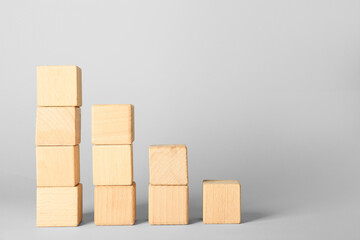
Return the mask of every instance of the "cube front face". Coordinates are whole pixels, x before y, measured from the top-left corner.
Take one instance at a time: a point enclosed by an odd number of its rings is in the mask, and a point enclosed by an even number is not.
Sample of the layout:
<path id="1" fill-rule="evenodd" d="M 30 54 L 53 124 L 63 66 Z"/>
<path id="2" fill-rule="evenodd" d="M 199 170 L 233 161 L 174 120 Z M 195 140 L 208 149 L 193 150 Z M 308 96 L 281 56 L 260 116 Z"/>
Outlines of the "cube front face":
<path id="1" fill-rule="evenodd" d="M 109 105 L 92 105 L 92 143 L 95 144 L 131 144 L 134 140 L 134 109 L 132 105 L 128 104 L 113 104 Z"/>
<path id="2" fill-rule="evenodd" d="M 132 145 L 93 145 L 93 185 L 132 185 L 133 181 L 133 156 Z"/>
<path id="3" fill-rule="evenodd" d="M 153 225 L 169 225 L 188 224 L 189 220 L 189 199 L 188 186 L 157 186 L 149 185 L 149 223 Z"/>
<path id="4" fill-rule="evenodd" d="M 36 145 L 76 145 L 80 143 L 81 129 L 81 115 L 80 108 L 76 107 L 37 107 L 36 128 Z"/>
<path id="5" fill-rule="evenodd" d="M 149 151 L 150 182 L 150 184 L 155 185 L 188 185 L 188 168 L 187 153 L 187 149 L 185 145 L 158 145 L 156 146 L 150 146 Z"/>
<path id="6" fill-rule="evenodd" d="M 37 187 L 37 226 L 40 227 L 68 226 L 78 226 L 82 219 L 82 184 L 78 184 L 77 186 L 73 187 Z"/>
<path id="7" fill-rule="evenodd" d="M 203 222 L 206 224 L 216 224 L 235 223 L 239 224 L 241 221 L 241 187 L 238 181 L 231 181 L 233 180 L 225 181 L 218 181 L 203 181 Z"/>
<path id="8" fill-rule="evenodd" d="M 36 147 L 37 178 L 37 186 L 51 186 L 55 187 L 66 186 L 75 186 L 79 183 L 80 179 L 80 170 L 79 149 L 79 145 L 75 146 L 65 146 L 47 147 Z"/>
<path id="9" fill-rule="evenodd" d="M 135 223 L 136 213 L 136 185 L 134 181 L 133 184 L 129 186 L 95 186 L 94 198 L 95 204 L 94 219 L 95 225 L 132 225 Z"/>
<path id="10" fill-rule="evenodd" d="M 76 66 L 37 66 L 37 98 L 38 106 L 81 106 L 82 102 L 81 69 Z"/>

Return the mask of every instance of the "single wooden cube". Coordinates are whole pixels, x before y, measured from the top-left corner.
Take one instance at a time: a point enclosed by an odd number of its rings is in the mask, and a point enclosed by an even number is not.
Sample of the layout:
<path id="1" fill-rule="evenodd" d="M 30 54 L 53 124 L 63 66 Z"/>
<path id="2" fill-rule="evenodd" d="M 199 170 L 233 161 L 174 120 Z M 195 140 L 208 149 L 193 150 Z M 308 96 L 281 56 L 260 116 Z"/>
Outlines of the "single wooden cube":
<path id="1" fill-rule="evenodd" d="M 92 144 L 131 144 L 134 140 L 134 109 L 132 105 L 128 104 L 112 104 L 108 105 L 92 105 Z"/>
<path id="2" fill-rule="evenodd" d="M 134 181 L 133 184 L 129 186 L 95 186 L 94 196 L 94 219 L 95 225 L 132 225 L 135 223 L 136 213 L 136 185 Z"/>
<path id="3" fill-rule="evenodd" d="M 188 168 L 187 153 L 187 149 L 185 145 L 155 145 L 149 147 L 149 158 L 150 180 L 150 184 L 155 185 L 188 185 Z"/>
<path id="4" fill-rule="evenodd" d="M 206 224 L 216 224 L 235 223 L 239 224 L 241 221 L 241 186 L 237 180 L 203 180 L 203 222 Z"/>
<path id="5" fill-rule="evenodd" d="M 40 227 L 72 226 L 78 226 L 82 219 L 82 184 L 78 184 L 77 186 L 73 187 L 37 187 L 37 226 Z"/>
<path id="6" fill-rule="evenodd" d="M 36 145 L 77 145 L 80 143 L 81 129 L 81 113 L 80 108 L 76 107 L 37 107 L 36 128 Z"/>
<path id="7" fill-rule="evenodd" d="M 133 179 L 133 156 L 132 145 L 93 145 L 93 185 L 132 185 Z"/>
<path id="8" fill-rule="evenodd" d="M 82 94 L 81 73 L 81 69 L 76 66 L 37 66 L 37 98 L 38 106 L 82 106 Z"/>
<path id="9" fill-rule="evenodd" d="M 173 225 L 188 224 L 189 220 L 189 197 L 188 186 L 156 186 L 149 184 L 149 223 L 153 225 Z"/>
<path id="10" fill-rule="evenodd" d="M 80 179 L 80 170 L 79 149 L 79 145 L 74 146 L 46 146 L 36 147 L 37 178 L 37 186 L 51 186 L 55 187 L 64 186 L 75 186 L 79 183 Z"/>

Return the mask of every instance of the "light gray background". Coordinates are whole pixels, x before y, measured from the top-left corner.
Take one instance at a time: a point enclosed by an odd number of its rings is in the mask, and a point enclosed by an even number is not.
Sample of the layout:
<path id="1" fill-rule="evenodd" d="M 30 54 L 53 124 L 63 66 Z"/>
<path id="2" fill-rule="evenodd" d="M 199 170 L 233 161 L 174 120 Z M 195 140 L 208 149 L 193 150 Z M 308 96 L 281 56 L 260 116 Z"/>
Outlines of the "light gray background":
<path id="1" fill-rule="evenodd" d="M 152 239 L 225 238 L 250 239 L 360 239 L 360 195 L 359 191 L 360 123 L 360 1 L 281 1 L 277 0 L 225 1 L 194 0 L 164 1 L 96 1 L 0 0 L 0 99 L 1 103 L 0 146 L 0 239 L 138 239 L 147 237 Z M 36 186 L 35 153 L 36 65 L 73 65 L 81 66 L 83 74 L 82 136 L 81 151 L 81 181 L 84 185 L 84 220 L 79 228 L 35 228 L 35 201 Z M 134 144 L 134 167 L 137 186 L 138 221 L 135 226 L 95 227 L 93 223 L 93 199 L 90 112 L 91 104 L 130 103 L 135 105 L 136 138 Z M 166 143 L 186 143 L 189 151 L 190 226 L 150 226 L 147 221 L 148 145 Z M 242 185 L 242 225 L 205 225 L 201 222 L 202 179 L 238 179 Z"/>

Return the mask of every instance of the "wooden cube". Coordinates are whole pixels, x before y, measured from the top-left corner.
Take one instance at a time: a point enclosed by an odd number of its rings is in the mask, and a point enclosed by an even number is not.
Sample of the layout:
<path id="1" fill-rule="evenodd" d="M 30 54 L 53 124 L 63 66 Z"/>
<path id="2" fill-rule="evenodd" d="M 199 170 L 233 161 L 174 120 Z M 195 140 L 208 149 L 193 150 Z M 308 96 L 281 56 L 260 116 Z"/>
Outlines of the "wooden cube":
<path id="1" fill-rule="evenodd" d="M 82 94 L 81 73 L 81 69 L 76 66 L 37 66 L 37 98 L 38 106 L 82 106 Z"/>
<path id="2" fill-rule="evenodd" d="M 149 184 L 149 223 L 153 225 L 173 225 L 188 224 L 189 220 L 189 197 L 188 186 L 156 186 Z"/>
<path id="3" fill-rule="evenodd" d="M 241 186 L 237 180 L 204 180 L 203 183 L 203 222 L 207 224 L 241 223 Z"/>
<path id="4" fill-rule="evenodd" d="M 128 104 L 112 104 L 108 105 L 92 105 L 92 144 L 131 144 L 134 140 L 134 109 L 132 105 Z"/>
<path id="5" fill-rule="evenodd" d="M 95 225 L 132 225 L 135 223 L 136 213 L 136 185 L 134 181 L 133 184 L 129 186 L 95 186 L 94 199 L 95 208 L 94 215 L 94 219 Z"/>
<path id="6" fill-rule="evenodd" d="M 77 145 L 75 146 L 46 146 L 36 147 L 37 176 L 37 186 L 75 186 L 79 183 L 80 179 L 80 169 L 79 150 L 79 146 Z"/>
<path id="7" fill-rule="evenodd" d="M 82 219 L 82 184 L 78 184 L 77 186 L 73 187 L 37 187 L 37 226 L 40 227 L 70 226 L 78 226 Z"/>
<path id="8" fill-rule="evenodd" d="M 36 145 L 76 145 L 80 143 L 81 129 L 81 115 L 80 108 L 76 107 L 37 107 L 36 128 Z"/>
<path id="9" fill-rule="evenodd" d="M 155 146 L 150 146 L 149 151 L 149 157 L 150 179 L 150 184 L 155 185 L 188 185 L 188 170 L 187 153 L 187 149 L 185 145 L 157 145 Z"/>
<path id="10" fill-rule="evenodd" d="M 132 185 L 133 179 L 133 156 L 132 145 L 93 145 L 93 185 Z"/>

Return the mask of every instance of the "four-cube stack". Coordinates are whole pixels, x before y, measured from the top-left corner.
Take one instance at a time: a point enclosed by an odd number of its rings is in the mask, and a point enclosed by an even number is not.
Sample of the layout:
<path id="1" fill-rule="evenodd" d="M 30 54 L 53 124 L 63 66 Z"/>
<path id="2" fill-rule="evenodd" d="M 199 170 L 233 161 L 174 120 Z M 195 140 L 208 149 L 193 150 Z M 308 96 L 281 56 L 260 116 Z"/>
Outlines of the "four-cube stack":
<path id="1" fill-rule="evenodd" d="M 167 225 L 188 224 L 189 220 L 189 201 L 188 178 L 188 172 L 187 149 L 185 145 L 158 145 L 156 146 L 150 146 L 149 151 L 150 182 L 149 187 L 149 223 L 153 225 Z"/>
<path id="2" fill-rule="evenodd" d="M 92 130 L 93 156 L 93 184 L 95 185 L 94 200 L 94 221 L 96 225 L 132 225 L 135 223 L 136 211 L 136 185 L 133 179 L 133 151 L 132 144 L 134 140 L 134 109 L 132 105 L 126 104 L 113 104 L 109 105 L 92 105 Z"/>
<path id="3" fill-rule="evenodd" d="M 37 100 L 38 106 L 36 120 L 36 154 L 37 176 L 37 226 L 41 227 L 62 226 L 78 226 L 82 219 L 82 185 L 80 182 L 80 165 L 79 148 L 81 132 L 81 116 L 80 107 L 82 103 L 81 70 L 78 66 L 37 66 Z"/>

